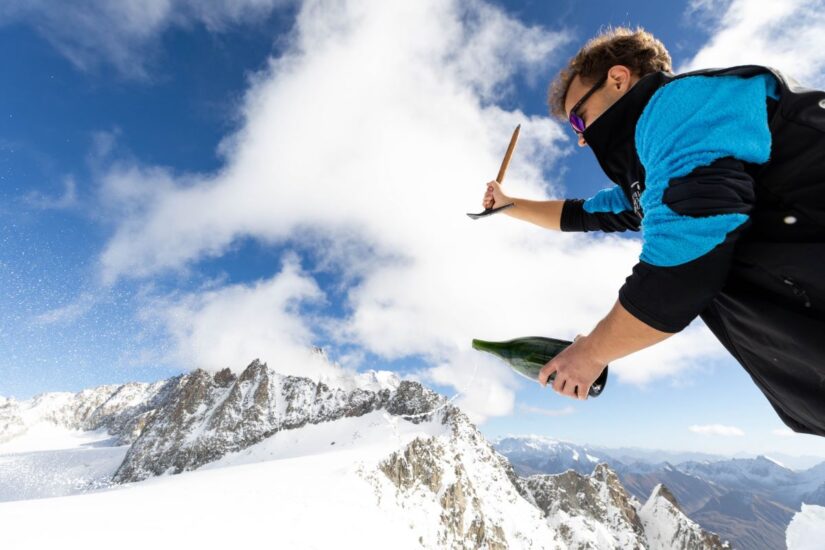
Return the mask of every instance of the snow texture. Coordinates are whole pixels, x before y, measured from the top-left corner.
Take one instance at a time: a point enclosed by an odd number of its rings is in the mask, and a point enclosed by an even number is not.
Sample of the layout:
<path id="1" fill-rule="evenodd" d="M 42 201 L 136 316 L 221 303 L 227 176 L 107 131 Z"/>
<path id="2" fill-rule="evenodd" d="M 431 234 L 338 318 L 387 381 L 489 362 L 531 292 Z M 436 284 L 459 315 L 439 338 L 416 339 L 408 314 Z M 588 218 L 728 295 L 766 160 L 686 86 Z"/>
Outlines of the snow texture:
<path id="1" fill-rule="evenodd" d="M 825 544 L 825 511 L 825 507 L 813 505 L 802 504 L 801 511 L 796 513 L 793 518 L 786 531 L 786 542 L 788 550 L 821 550 Z"/>

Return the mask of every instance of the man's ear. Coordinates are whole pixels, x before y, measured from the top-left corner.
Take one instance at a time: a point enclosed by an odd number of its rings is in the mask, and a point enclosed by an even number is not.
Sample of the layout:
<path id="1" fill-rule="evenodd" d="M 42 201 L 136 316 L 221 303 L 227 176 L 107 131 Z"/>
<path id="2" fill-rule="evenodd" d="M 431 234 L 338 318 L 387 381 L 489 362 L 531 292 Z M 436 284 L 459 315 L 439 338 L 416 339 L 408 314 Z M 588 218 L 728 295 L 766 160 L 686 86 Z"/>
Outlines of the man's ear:
<path id="1" fill-rule="evenodd" d="M 631 69 L 623 65 L 613 65 L 608 71 L 609 86 L 614 88 L 618 91 L 626 91 L 631 85 L 633 81 Z"/>

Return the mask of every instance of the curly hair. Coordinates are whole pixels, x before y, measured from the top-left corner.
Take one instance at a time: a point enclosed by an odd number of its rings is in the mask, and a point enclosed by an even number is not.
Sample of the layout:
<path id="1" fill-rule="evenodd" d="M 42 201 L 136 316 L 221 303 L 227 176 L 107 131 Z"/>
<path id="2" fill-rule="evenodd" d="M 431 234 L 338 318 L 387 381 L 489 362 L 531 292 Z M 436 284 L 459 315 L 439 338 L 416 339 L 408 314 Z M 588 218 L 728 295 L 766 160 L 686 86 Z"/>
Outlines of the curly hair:
<path id="1" fill-rule="evenodd" d="M 558 74 L 549 86 L 547 100 L 550 114 L 561 119 L 566 119 L 564 104 L 570 84 L 577 74 L 585 84 L 593 84 L 614 65 L 623 65 L 629 68 L 633 74 L 640 77 L 653 72 L 661 71 L 672 72 L 672 60 L 663 43 L 641 27 L 637 27 L 635 31 L 625 27 L 608 27 L 605 31 L 588 41 Z"/>

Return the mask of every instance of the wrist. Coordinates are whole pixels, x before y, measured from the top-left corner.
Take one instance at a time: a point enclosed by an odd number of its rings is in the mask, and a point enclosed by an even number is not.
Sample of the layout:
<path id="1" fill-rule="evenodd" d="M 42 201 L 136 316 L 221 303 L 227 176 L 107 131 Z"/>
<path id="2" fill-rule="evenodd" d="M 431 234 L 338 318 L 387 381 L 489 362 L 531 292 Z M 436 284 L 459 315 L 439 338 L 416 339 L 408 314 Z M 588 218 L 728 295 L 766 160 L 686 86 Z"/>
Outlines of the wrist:
<path id="1" fill-rule="evenodd" d="M 514 206 L 510 208 L 504 210 L 503 212 L 509 215 L 511 215 L 511 211 L 512 209 L 517 207 L 518 206 L 514 203 L 516 202 L 514 198 L 506 196 L 502 196 L 503 200 L 501 206 L 504 206 L 512 203 Z"/>
<path id="2" fill-rule="evenodd" d="M 605 345 L 608 339 L 605 338 L 599 326 L 598 324 L 589 335 L 583 336 L 577 341 L 588 355 L 604 365 L 608 364 L 619 357 L 613 352 Z"/>

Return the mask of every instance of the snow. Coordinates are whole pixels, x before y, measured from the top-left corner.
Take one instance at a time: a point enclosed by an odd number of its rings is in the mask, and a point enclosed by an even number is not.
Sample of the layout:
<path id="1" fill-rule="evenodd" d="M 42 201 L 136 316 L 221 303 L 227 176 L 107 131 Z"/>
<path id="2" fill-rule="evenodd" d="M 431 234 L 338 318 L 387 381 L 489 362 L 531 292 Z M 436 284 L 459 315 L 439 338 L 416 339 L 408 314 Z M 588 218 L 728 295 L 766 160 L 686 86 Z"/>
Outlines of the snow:
<path id="1" fill-rule="evenodd" d="M 448 438 L 439 437 L 432 450 L 443 452 L 438 462 L 442 475 L 439 494 L 419 485 L 405 491 L 396 491 L 385 475 L 369 476 L 381 496 L 382 507 L 393 509 L 395 514 L 407 518 L 411 526 L 423 526 L 419 548 L 473 548 L 465 538 L 463 545 L 439 543 L 438 518 L 447 513 L 460 512 L 455 506 L 446 511 L 441 504 L 448 487 L 460 487 L 465 506 L 457 520 L 465 532 L 473 522 L 483 518 L 486 526 L 499 526 L 511 548 L 559 549 L 568 547 L 559 540 L 559 532 L 537 507 L 520 496 L 501 466 L 496 455 L 470 423 L 456 422 L 454 433 Z"/>
<path id="2" fill-rule="evenodd" d="M 76 448 L 85 445 L 95 443 L 110 437 L 105 430 L 90 431 L 74 430 L 46 422 L 34 425 L 18 436 L 4 443 L 0 443 L 0 455 L 30 452 Z"/>
<path id="3" fill-rule="evenodd" d="M 762 455 L 764 458 L 783 468 L 787 468 L 784 464 L 766 455 Z"/>
<path id="4" fill-rule="evenodd" d="M 360 472 L 372 468 L 389 453 L 418 436 L 425 437 L 443 432 L 446 427 L 434 421 L 414 424 L 379 410 L 360 417 L 348 418 L 279 433 L 243 451 L 229 455 L 198 470 L 174 476 L 169 475 L 67 497 L 0 503 L 3 548 L 81 547 L 88 549 L 117 547 L 121 549 L 160 547 L 202 548 L 257 547 L 264 543 L 275 548 L 343 548 L 356 541 L 359 548 L 386 548 L 389 540 L 394 548 L 422 548 L 405 514 L 388 507 L 376 506 L 378 499 L 394 499 L 394 494 L 376 494 L 376 484 L 366 483 Z M 48 529 L 43 529 L 44 518 L 48 518 Z"/>
<path id="5" fill-rule="evenodd" d="M 550 525 L 557 529 L 565 527 L 571 530 L 573 539 L 569 548 L 633 548 L 635 539 L 624 532 L 618 534 L 621 538 L 617 541 L 617 533 L 608 526 L 584 516 L 579 515 L 573 516 L 562 510 L 558 510 L 554 515 L 547 520 Z"/>
<path id="6" fill-rule="evenodd" d="M 364 454 L 363 462 L 368 457 L 384 458 L 392 452 L 404 446 L 416 436 L 430 436 L 444 434 L 446 427 L 437 421 L 422 422 L 417 425 L 390 414 L 383 410 L 377 410 L 359 417 L 345 417 L 332 422 L 325 422 L 317 424 L 308 424 L 299 429 L 283 430 L 256 444 L 242 451 L 229 454 L 214 462 L 204 465 L 201 470 L 266 461 L 329 453 L 337 454 L 354 452 Z"/>
<path id="7" fill-rule="evenodd" d="M 536 434 L 518 435 L 509 434 L 505 436 L 498 437 L 492 440 L 495 445 L 500 445 L 506 440 L 512 440 L 510 444 L 520 444 L 530 449 L 539 450 L 552 450 L 560 446 L 562 440 Z"/>
<path id="8" fill-rule="evenodd" d="M 814 505 L 809 505 L 802 503 L 801 510 L 794 515 L 786 531 L 786 542 L 788 550 L 822 550 L 825 537 L 825 507 Z"/>
<path id="9" fill-rule="evenodd" d="M 0 445 L 0 502 L 77 494 L 96 487 L 106 486 L 128 450 L 128 445 L 115 446 L 114 440 L 103 430 L 85 432 L 67 429 L 46 422 L 34 426 L 18 437 Z"/>
<path id="10" fill-rule="evenodd" d="M 679 527 L 679 524 L 666 520 L 672 516 L 672 511 L 666 500 L 657 495 L 662 487 L 660 482 L 654 488 L 648 500 L 639 511 L 639 516 L 644 526 L 651 549 L 667 549 L 670 542 L 674 540 L 676 533 L 675 529 Z"/>
<path id="11" fill-rule="evenodd" d="M 648 543 L 648 550 L 671 550 L 678 541 L 684 543 L 692 530 L 694 538 L 698 538 L 701 528 L 676 508 L 661 494 L 662 484 L 658 483 L 653 489 L 650 496 L 643 506 L 637 511 L 644 528 Z"/>
<path id="12" fill-rule="evenodd" d="M 317 380 L 332 388 L 337 388 L 352 392 L 355 388 L 377 392 L 386 389 L 392 391 L 398 388 L 401 380 L 396 372 L 388 371 L 377 371 L 372 369 L 361 372 L 355 372 L 346 369 L 338 368 L 329 370 Z"/>

